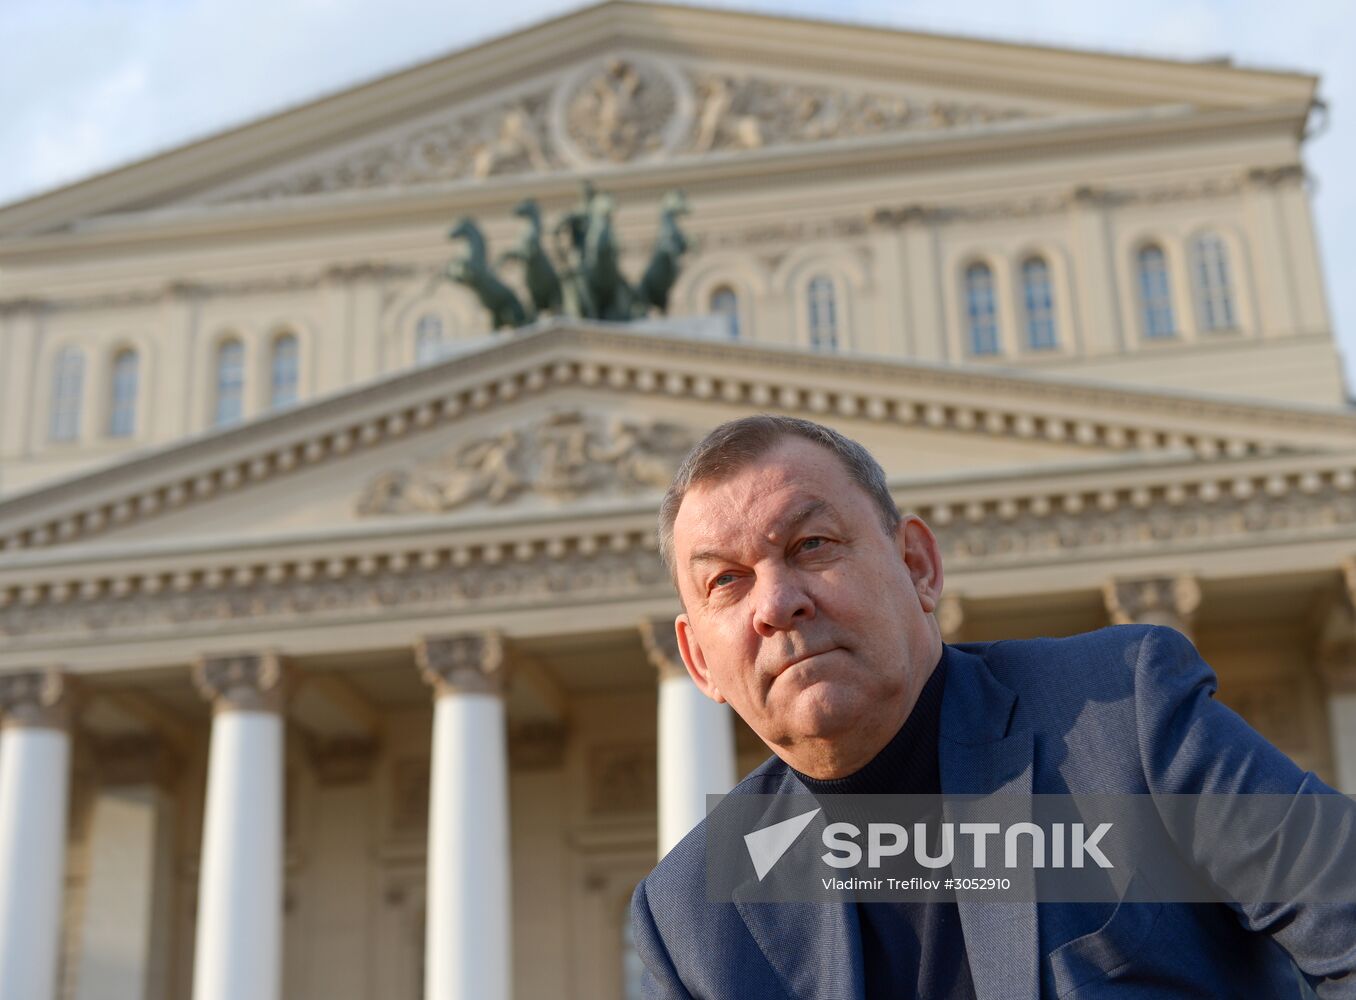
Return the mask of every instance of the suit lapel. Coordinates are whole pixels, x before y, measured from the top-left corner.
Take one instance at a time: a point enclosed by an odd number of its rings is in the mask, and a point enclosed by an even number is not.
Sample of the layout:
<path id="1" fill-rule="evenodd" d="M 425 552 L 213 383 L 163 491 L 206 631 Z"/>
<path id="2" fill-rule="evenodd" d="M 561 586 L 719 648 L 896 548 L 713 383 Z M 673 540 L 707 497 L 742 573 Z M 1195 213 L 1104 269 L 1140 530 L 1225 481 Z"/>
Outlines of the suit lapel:
<path id="1" fill-rule="evenodd" d="M 946 687 L 943 695 L 939 760 L 943 795 L 1016 795 L 1029 818 L 1032 783 L 1034 738 L 1030 732 L 1007 732 L 1017 697 L 995 679 L 982 658 L 946 646 L 947 668 Z M 1037 912 L 1033 896 L 1031 902 L 1003 902 L 988 900 L 979 892 L 956 892 L 969 963 L 978 1000 L 1035 1000 L 1039 993 L 1039 966 Z M 971 858 L 968 850 L 958 850 L 953 872 L 959 877 L 976 874 L 966 863 Z M 953 809 L 948 806 L 946 820 L 957 822 Z M 1030 893 L 1031 886 L 1014 886 Z"/>
<path id="2" fill-rule="evenodd" d="M 735 888 L 734 905 L 748 927 L 753 938 L 785 988 L 789 1000 L 864 1000 L 865 990 L 858 913 L 854 902 L 768 902 L 751 900 L 759 885 L 752 879 Z M 810 802 L 808 791 L 786 769 L 776 794 L 805 795 Z M 823 823 L 812 825 L 811 829 L 819 829 Z"/>
<path id="3" fill-rule="evenodd" d="M 763 953 L 786 989 L 789 1000 L 862 1000 L 865 994 L 859 925 L 855 903 L 791 902 L 752 902 L 740 899 L 736 891 L 736 907 Z"/>

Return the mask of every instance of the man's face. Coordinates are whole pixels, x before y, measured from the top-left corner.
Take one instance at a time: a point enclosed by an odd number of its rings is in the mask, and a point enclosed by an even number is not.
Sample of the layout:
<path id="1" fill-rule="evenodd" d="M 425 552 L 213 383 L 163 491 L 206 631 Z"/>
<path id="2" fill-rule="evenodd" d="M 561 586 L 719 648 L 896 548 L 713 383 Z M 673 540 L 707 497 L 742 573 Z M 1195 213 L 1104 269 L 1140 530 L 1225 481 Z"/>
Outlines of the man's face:
<path id="1" fill-rule="evenodd" d="M 941 654 L 940 636 L 931 614 L 941 593 L 942 573 L 935 538 L 919 518 L 906 517 L 893 537 L 885 533 L 878 509 L 833 453 L 807 440 L 791 436 L 725 482 L 693 486 L 683 499 L 674 524 L 674 557 L 685 612 L 676 621 L 680 651 L 696 684 L 707 696 L 730 705 L 766 743 L 797 768 L 818 777 L 865 763 L 896 732 Z"/>

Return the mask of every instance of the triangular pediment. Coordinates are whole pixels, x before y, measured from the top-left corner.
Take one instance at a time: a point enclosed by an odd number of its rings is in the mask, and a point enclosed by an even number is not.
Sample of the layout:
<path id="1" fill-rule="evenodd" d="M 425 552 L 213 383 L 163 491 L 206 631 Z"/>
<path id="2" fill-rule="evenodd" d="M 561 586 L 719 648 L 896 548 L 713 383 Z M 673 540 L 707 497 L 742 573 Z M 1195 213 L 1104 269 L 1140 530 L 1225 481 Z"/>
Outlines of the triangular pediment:
<path id="1" fill-rule="evenodd" d="M 242 206 L 508 183 L 518 179 L 596 175 L 620 168 L 674 168 L 854 143 L 926 143 L 958 135 L 1001 135 L 1063 123 L 1118 121 L 1171 110 L 1236 111 L 1269 106 L 1294 108 L 1301 119 L 1316 82 L 1311 76 L 1237 69 L 1228 65 L 1134 58 L 723 11 L 614 1 L 575 12 L 0 211 L 0 234 L 47 232 L 99 216 L 236 211 Z"/>
<path id="2" fill-rule="evenodd" d="M 725 420 L 753 412 L 780 411 L 832 424 L 870 448 L 902 491 L 912 482 L 1004 480 L 1099 466 L 1111 471 L 1139 465 L 1344 449 L 1349 446 L 1356 416 L 1343 412 L 1215 400 L 1190 394 L 1131 390 L 1074 379 L 820 354 L 601 327 L 555 323 L 488 344 L 482 349 L 0 502 L 0 567 L 72 547 L 84 558 L 142 547 L 159 552 L 310 539 L 317 544 L 412 530 L 461 530 L 608 517 L 654 508 L 683 453 L 705 432 Z"/>

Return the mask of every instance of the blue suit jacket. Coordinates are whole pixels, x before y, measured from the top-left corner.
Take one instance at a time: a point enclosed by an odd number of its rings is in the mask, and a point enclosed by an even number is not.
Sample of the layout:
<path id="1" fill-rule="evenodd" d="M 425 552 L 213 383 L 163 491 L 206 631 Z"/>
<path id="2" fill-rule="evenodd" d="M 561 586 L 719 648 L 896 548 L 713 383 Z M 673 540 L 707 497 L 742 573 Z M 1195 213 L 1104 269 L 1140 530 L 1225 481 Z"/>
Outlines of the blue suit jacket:
<path id="1" fill-rule="evenodd" d="M 1075 637 L 948 646 L 939 749 L 941 785 L 945 794 L 1333 792 L 1312 774 L 1304 772 L 1213 697 L 1217 678 L 1183 635 L 1159 626 L 1118 626 Z M 961 896 L 958 901 L 968 957 L 978 1000 L 1034 1000 L 1039 997 L 1297 997 L 1302 993 L 1298 969 L 1323 998 L 1356 996 L 1356 902 L 1318 906 L 1159 903 L 1008 903 Z M 647 997 L 713 1000 L 863 1000 L 865 992 L 856 904 L 740 902 L 710 903 L 705 895 L 705 823 L 682 840 L 635 890 L 631 911 L 636 946 L 644 962 Z M 787 765 L 774 756 L 741 781 L 734 794 L 808 794 Z"/>

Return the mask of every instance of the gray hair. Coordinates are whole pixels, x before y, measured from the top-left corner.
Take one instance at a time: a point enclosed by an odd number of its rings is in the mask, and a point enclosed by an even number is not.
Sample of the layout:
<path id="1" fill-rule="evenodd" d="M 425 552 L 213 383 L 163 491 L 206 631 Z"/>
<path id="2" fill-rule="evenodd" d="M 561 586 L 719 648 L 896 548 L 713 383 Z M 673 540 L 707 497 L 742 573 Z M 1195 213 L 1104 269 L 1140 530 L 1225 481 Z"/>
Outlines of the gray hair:
<path id="1" fill-rule="evenodd" d="M 862 488 L 878 509 L 881 527 L 888 536 L 893 536 L 902 518 L 890 493 L 883 469 L 865 447 L 829 427 L 799 418 L 768 414 L 758 414 L 724 423 L 707 434 L 684 458 L 660 505 L 658 523 L 658 537 L 661 556 L 676 587 L 677 577 L 674 549 L 674 524 L 682 501 L 691 486 L 725 481 L 766 454 L 788 437 L 799 437 L 825 448 L 837 457 L 852 480 Z"/>

